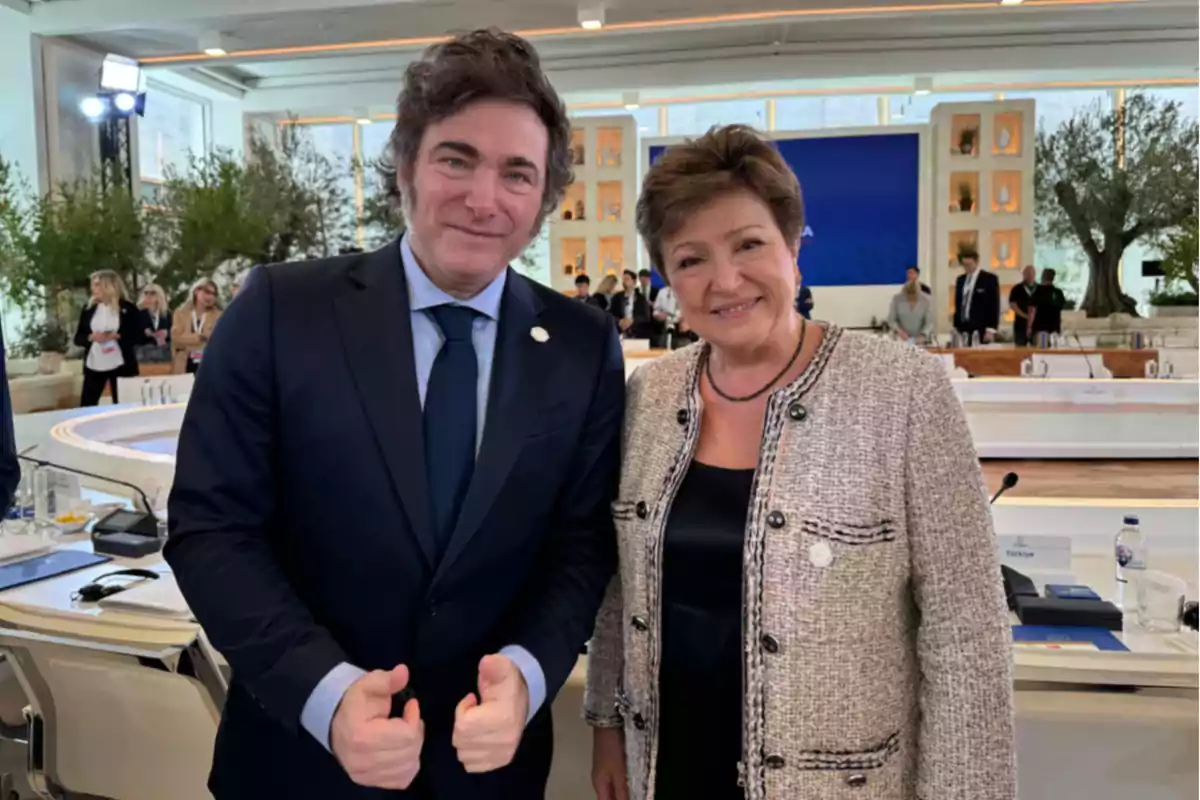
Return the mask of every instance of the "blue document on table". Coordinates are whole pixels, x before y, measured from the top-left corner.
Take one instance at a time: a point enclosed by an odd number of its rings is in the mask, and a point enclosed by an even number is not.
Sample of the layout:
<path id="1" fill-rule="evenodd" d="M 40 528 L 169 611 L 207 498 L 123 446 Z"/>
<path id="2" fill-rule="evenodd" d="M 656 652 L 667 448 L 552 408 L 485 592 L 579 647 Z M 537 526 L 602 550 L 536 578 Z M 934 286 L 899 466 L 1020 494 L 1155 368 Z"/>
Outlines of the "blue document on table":
<path id="1" fill-rule="evenodd" d="M 110 561 L 110 557 L 79 550 L 58 550 L 52 552 L 8 564 L 0 565 L 0 591 L 25 585 L 63 574 Z"/>
<path id="2" fill-rule="evenodd" d="M 1013 625 L 1012 630 L 1014 644 L 1019 646 L 1055 650 L 1129 651 L 1127 647 L 1108 630 L 1100 628 L 1061 626 Z"/>

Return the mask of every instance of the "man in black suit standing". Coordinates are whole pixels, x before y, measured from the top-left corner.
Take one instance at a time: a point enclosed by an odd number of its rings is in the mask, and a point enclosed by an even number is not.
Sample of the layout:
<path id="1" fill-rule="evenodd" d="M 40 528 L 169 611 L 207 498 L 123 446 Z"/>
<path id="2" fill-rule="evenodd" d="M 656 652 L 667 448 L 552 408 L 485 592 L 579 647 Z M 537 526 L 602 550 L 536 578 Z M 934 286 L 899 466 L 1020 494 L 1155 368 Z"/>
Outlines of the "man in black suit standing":
<path id="1" fill-rule="evenodd" d="M 166 554 L 193 612 L 234 669 L 208 783 L 216 799 L 359 800 L 393 797 L 497 799 L 543 797 L 552 754 L 550 703 L 577 661 L 616 563 L 610 505 L 616 490 L 625 373 L 612 321 L 598 310 L 540 286 L 508 268 L 560 202 L 571 176 L 570 123 L 529 42 L 489 29 L 434 45 L 407 69 L 391 143 L 408 230 L 401 241 L 375 252 L 254 270 L 211 341 L 180 434 Z"/>
<path id="2" fill-rule="evenodd" d="M 979 267 L 977 254 L 969 252 L 959 255 L 959 261 L 965 272 L 956 279 L 954 322 L 955 329 L 964 336 L 974 335 L 975 340 L 990 343 L 993 339 L 999 324 L 999 285 L 997 277 Z"/>
<path id="3" fill-rule="evenodd" d="M 633 339 L 653 339 L 653 308 L 651 303 L 638 287 L 639 279 L 637 274 L 631 270 L 625 270 L 622 275 L 622 292 L 614 295 L 610 301 L 609 312 L 616 318 L 619 330 L 627 337 Z"/>

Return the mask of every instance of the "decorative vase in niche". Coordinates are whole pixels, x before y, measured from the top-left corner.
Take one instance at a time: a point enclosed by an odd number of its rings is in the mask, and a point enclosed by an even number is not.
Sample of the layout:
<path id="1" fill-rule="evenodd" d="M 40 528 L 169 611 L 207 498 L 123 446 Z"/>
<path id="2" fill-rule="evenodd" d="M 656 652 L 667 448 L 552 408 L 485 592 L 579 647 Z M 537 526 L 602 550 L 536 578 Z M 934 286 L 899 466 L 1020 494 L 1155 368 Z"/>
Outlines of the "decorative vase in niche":
<path id="1" fill-rule="evenodd" d="M 998 246 L 997 254 L 1001 264 L 1007 264 L 1010 254 L 1010 245 L 1006 242 L 1001 242 Z"/>
<path id="2" fill-rule="evenodd" d="M 1008 209 L 1011 199 L 1011 193 L 1008 187 L 1004 185 L 1001 185 L 998 191 L 997 197 L 998 205 L 1003 209 Z"/>
<path id="3" fill-rule="evenodd" d="M 1003 151 L 1007 151 L 1012 141 L 1012 135 L 1008 128 L 1003 127 L 998 131 L 997 138 L 997 145 L 999 150 Z"/>

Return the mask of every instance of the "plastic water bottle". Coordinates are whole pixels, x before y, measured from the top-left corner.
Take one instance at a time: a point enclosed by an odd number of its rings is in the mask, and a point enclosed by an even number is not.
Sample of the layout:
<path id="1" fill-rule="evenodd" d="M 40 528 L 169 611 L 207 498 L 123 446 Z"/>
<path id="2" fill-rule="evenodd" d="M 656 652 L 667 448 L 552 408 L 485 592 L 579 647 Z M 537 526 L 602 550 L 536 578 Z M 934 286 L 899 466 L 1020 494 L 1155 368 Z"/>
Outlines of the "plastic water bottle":
<path id="1" fill-rule="evenodd" d="M 1136 606 L 1138 594 L 1138 585 L 1147 567 L 1148 551 L 1146 534 L 1140 529 L 1138 516 L 1128 515 L 1124 517 L 1124 524 L 1115 537 L 1116 578 L 1116 589 L 1114 601 L 1118 607 L 1125 611 L 1127 602 Z"/>

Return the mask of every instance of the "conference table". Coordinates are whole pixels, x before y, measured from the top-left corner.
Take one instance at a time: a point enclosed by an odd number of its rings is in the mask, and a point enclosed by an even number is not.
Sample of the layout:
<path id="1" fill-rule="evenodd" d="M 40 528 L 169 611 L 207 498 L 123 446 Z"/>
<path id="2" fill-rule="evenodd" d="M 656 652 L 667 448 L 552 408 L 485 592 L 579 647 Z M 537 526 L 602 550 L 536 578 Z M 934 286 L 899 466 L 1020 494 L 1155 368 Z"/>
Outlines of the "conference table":
<path id="1" fill-rule="evenodd" d="M 1082 355 L 1107 368 L 1114 378 L 1145 378 L 1145 363 L 1158 359 L 1158 352 L 1154 349 L 1109 348 L 1065 348 L 1049 349 L 1000 346 L 985 346 L 976 348 L 930 348 L 929 353 L 954 355 L 956 365 L 972 376 L 985 377 L 1021 377 L 1021 363 L 1032 356 L 1043 355 L 1055 356 L 1070 355 Z"/>

